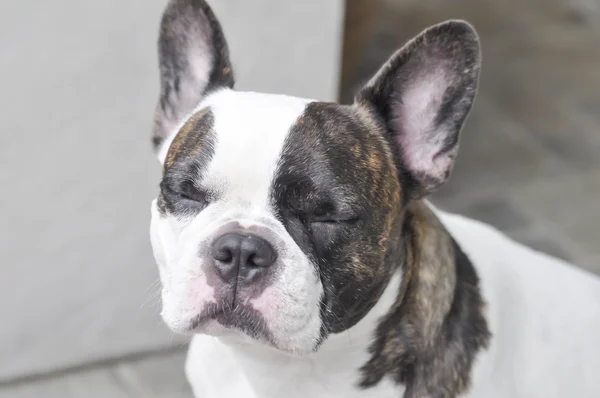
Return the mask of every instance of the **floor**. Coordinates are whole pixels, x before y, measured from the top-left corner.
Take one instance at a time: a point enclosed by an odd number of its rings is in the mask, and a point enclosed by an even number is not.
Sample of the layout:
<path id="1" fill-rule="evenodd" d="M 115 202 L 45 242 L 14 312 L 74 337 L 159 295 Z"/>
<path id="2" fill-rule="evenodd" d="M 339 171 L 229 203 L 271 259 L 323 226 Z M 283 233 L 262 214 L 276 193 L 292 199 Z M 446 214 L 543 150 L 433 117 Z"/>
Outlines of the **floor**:
<path id="1" fill-rule="evenodd" d="M 80 397 L 93 398 L 180 398 L 193 397 L 183 373 L 183 364 L 185 357 L 185 347 L 177 348 L 139 358 L 128 358 L 109 363 L 91 364 L 82 368 L 75 369 L 57 374 L 50 374 L 39 378 L 18 380 L 0 388 L 0 398 L 76 398 Z"/>
<path id="2" fill-rule="evenodd" d="M 451 181 L 433 197 L 433 201 L 442 207 L 486 221 L 505 231 L 516 239 L 600 274 L 600 211 L 596 208 L 600 202 L 600 45 L 600 4 L 594 1 L 528 0 L 493 1 L 470 0 L 383 0 L 374 31 L 354 82 L 348 85 L 345 97 L 375 70 L 400 43 L 430 24 L 452 17 L 464 18 L 473 23 L 481 35 L 484 52 L 484 64 L 479 97 L 463 134 L 460 154 Z M 89 364 L 84 367 L 40 376 L 9 381 L 0 386 L 0 398 L 67 397 L 192 397 L 182 371 L 185 352 L 184 346 L 140 357 L 124 358 L 111 362 Z"/>

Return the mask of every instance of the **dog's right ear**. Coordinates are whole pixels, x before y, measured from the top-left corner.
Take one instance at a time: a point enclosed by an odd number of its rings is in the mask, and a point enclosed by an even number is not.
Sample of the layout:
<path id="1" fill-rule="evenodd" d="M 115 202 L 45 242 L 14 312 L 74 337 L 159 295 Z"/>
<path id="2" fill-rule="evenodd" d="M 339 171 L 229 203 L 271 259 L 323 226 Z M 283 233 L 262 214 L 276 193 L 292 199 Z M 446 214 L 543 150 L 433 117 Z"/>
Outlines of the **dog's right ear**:
<path id="1" fill-rule="evenodd" d="M 412 199 L 418 199 L 434 191 L 449 178 L 459 146 L 459 134 L 472 106 L 477 90 L 481 61 L 479 38 L 473 27 L 464 21 L 450 20 L 427 29 L 394 54 L 388 61 L 357 95 L 356 102 L 370 110 L 385 126 L 385 135 L 396 157 L 399 173 L 405 177 L 405 188 Z"/>
<path id="2" fill-rule="evenodd" d="M 185 120 L 208 92 L 220 88 L 233 88 L 234 80 L 227 45 L 220 24 L 205 0 L 170 0 L 162 16 L 158 46 L 161 91 L 159 102 L 156 109 L 152 139 L 155 151 L 158 151 L 165 138 Z"/>

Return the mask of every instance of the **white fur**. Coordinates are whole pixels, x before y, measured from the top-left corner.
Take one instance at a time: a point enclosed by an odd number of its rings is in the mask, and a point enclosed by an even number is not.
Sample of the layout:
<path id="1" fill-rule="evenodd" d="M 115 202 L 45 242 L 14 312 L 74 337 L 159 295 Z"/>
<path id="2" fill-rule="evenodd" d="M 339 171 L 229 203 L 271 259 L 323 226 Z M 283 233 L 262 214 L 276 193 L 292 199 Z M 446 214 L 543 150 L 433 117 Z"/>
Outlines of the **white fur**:
<path id="1" fill-rule="evenodd" d="M 493 334 L 490 349 L 481 355 L 474 373 L 473 387 L 467 397 L 506 397 L 527 398 L 600 397 L 600 278 L 577 268 L 573 265 L 536 251 L 515 242 L 490 226 L 467 218 L 437 211 L 442 221 L 474 264 L 482 282 L 481 287 L 488 306 L 486 314 Z"/>
<path id="2" fill-rule="evenodd" d="M 215 117 L 213 129 L 217 134 L 217 141 L 212 159 L 202 184 L 210 189 L 226 190 L 228 199 L 253 208 L 260 213 L 270 210 L 269 195 L 270 187 L 285 140 L 291 127 L 303 112 L 308 101 L 292 97 L 256 93 L 236 92 L 229 90 L 222 90 L 209 97 L 199 107 L 210 107 Z"/>

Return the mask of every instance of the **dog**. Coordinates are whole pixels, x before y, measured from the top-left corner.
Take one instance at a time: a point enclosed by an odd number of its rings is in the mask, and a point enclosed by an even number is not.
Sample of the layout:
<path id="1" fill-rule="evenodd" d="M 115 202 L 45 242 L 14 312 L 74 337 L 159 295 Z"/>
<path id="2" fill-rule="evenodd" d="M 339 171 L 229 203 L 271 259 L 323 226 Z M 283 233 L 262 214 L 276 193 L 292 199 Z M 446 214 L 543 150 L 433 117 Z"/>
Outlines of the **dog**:
<path id="1" fill-rule="evenodd" d="M 158 45 L 161 87 L 152 140 L 164 169 L 159 192 L 151 207 L 151 241 L 162 284 L 162 318 L 173 332 L 192 335 L 185 371 L 196 398 L 297 398 L 301 397 L 356 398 L 521 397 L 525 398 L 600 397 L 600 279 L 560 260 L 519 245 L 488 225 L 437 209 L 425 198 L 448 179 L 459 146 L 459 135 L 476 95 L 481 62 L 479 38 L 470 24 L 454 19 L 429 28 L 398 50 L 357 94 L 352 106 L 279 95 L 235 91 L 233 73 L 225 37 L 213 12 L 203 0 L 170 0 L 162 17 Z"/>

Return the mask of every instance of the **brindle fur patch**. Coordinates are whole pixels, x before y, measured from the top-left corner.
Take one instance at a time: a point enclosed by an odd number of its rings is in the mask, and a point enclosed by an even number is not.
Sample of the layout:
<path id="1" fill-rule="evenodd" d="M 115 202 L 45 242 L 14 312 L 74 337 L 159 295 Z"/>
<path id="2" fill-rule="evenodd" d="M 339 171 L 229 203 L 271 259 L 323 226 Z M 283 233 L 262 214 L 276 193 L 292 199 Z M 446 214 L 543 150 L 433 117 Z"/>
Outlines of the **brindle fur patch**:
<path id="1" fill-rule="evenodd" d="M 273 201 L 289 233 L 317 266 L 325 291 L 322 303 L 323 335 L 341 332 L 355 325 L 377 302 L 394 272 L 395 267 L 388 264 L 400 264 L 399 250 L 391 250 L 400 242 L 398 229 L 401 206 L 401 191 L 393 158 L 376 120 L 356 107 L 316 102 L 308 105 L 300 119 L 291 130 L 285 143 L 273 190 Z M 335 219 L 355 218 L 351 223 L 343 221 L 323 226 L 311 222 L 320 217 Z"/>
<path id="2" fill-rule="evenodd" d="M 168 212 L 174 214 L 189 214 L 201 209 L 198 205 L 207 199 L 205 192 L 200 192 L 194 182 L 211 159 L 214 149 L 214 118 L 210 108 L 205 108 L 192 115 L 176 135 L 171 144 L 167 153 L 163 168 L 163 178 L 161 182 L 161 189 L 157 199 L 157 205 L 160 213 L 164 215 Z M 196 201 L 184 203 L 180 194 L 197 199 Z"/>
<path id="3" fill-rule="evenodd" d="M 204 108 L 190 117 L 174 138 L 167 153 L 163 168 L 163 177 L 167 171 L 172 166 L 176 160 L 197 155 L 198 153 L 206 143 L 207 134 L 211 131 L 214 123 L 214 118 L 210 108 Z"/>
<path id="4" fill-rule="evenodd" d="M 467 257 L 428 207 L 421 200 L 407 205 L 403 222 L 404 251 L 403 282 L 396 303 L 377 329 L 377 337 L 371 348 L 372 359 L 362 368 L 363 375 L 362 386 L 366 388 L 375 385 L 385 376 L 390 376 L 406 386 L 405 398 L 419 397 L 450 398 L 456 397 L 468 389 L 472 365 L 477 353 L 487 347 L 491 335 L 483 313 L 485 305 L 480 293 L 475 269 Z"/>

